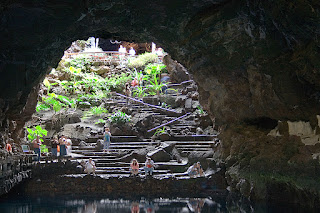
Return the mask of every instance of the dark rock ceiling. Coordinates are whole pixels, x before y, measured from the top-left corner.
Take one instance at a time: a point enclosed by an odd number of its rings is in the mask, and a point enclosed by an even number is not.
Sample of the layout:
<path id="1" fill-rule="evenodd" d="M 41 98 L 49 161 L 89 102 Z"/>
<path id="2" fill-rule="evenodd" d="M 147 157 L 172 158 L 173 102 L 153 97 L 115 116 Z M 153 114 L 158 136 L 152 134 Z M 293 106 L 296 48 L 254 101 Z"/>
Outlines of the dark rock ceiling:
<path id="1" fill-rule="evenodd" d="M 219 125 L 264 117 L 277 120 L 309 120 L 315 125 L 315 115 L 319 113 L 320 88 L 319 47 L 320 20 L 319 16 L 320 2 L 315 0 L 278 1 L 268 0 L 189 0 L 179 1 L 169 0 L 155 1 L 147 0 L 137 1 L 115 0 L 106 1 L 100 0 L 6 0 L 0 2 L 0 118 L 3 132 L 8 128 L 8 120 L 17 119 L 23 112 L 28 96 L 52 67 L 56 67 L 64 51 L 75 40 L 92 36 L 139 42 L 153 41 L 161 46 L 177 60 L 187 67 L 198 83 L 202 103 Z M 28 115 L 22 118 L 28 120 Z"/>

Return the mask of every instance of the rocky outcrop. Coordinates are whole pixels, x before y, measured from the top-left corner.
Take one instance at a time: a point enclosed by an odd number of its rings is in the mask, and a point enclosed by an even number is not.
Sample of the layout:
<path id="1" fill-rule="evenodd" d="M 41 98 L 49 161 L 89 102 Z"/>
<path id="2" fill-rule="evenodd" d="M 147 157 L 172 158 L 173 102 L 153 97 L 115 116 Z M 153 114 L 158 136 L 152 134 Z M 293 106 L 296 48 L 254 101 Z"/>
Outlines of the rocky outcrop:
<path id="1" fill-rule="evenodd" d="M 33 156 L 17 155 L 10 155 L 5 158 L 2 158 L 5 156 L 1 156 L 0 163 L 0 196 L 7 193 L 15 186 L 22 182 L 22 181 L 31 177 L 32 157 Z"/>

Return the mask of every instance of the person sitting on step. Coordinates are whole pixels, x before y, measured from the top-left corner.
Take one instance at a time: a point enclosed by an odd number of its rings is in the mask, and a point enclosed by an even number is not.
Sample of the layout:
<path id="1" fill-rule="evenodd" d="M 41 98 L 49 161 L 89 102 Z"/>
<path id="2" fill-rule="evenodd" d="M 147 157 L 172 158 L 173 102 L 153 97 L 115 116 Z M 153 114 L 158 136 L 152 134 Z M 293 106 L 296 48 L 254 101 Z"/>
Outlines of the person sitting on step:
<path id="1" fill-rule="evenodd" d="M 195 163 L 191 166 L 188 168 L 187 172 L 190 177 L 196 177 L 198 176 L 203 177 L 204 175 L 203 169 L 202 168 L 200 162 L 196 162 L 198 163 Z"/>
<path id="2" fill-rule="evenodd" d="M 85 168 L 84 171 L 85 172 L 89 175 L 89 174 L 93 173 L 95 176 L 95 173 L 96 167 L 94 162 L 91 157 L 90 159 L 89 157 L 89 161 L 86 162 L 84 168 Z"/>
<path id="3" fill-rule="evenodd" d="M 148 157 L 147 157 L 144 168 L 145 174 L 145 176 L 147 176 L 149 172 L 150 175 L 152 175 L 155 165 L 154 167 L 154 161 L 150 159 L 152 158 Z"/>
<path id="4" fill-rule="evenodd" d="M 139 171 L 139 164 L 137 160 L 136 159 L 132 159 L 130 166 L 130 168 L 131 174 L 135 176 L 136 175 L 138 175 Z"/>

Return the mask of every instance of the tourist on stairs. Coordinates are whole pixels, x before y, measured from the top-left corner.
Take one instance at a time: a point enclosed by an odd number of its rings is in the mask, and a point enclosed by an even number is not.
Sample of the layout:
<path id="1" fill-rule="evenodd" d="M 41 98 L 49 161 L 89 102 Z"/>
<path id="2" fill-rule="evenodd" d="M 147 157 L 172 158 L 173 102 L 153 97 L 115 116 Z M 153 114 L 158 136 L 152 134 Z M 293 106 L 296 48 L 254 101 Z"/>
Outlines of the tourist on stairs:
<path id="1" fill-rule="evenodd" d="M 188 168 L 187 172 L 190 177 L 196 177 L 198 176 L 203 177 L 204 175 L 203 169 L 202 168 L 200 162 L 196 162 L 198 163 L 195 163 L 191 166 Z"/>
<path id="2" fill-rule="evenodd" d="M 67 138 L 66 139 L 66 147 L 67 155 L 71 155 L 72 147 L 72 143 L 71 139 Z"/>
<path id="3" fill-rule="evenodd" d="M 89 174 L 93 173 L 94 176 L 95 174 L 96 167 L 94 162 L 91 157 L 90 159 L 89 157 L 89 161 L 87 163 L 86 161 L 84 172 L 86 172 L 89 176 Z"/>
<path id="4" fill-rule="evenodd" d="M 60 137 L 59 141 L 60 147 L 60 156 L 65 156 L 67 154 L 66 151 L 66 138 L 67 137 L 64 136 Z"/>
<path id="5" fill-rule="evenodd" d="M 145 176 L 147 176 L 149 172 L 150 175 L 152 175 L 155 165 L 154 167 L 154 161 L 150 159 L 152 158 L 148 157 L 147 158 L 145 164 L 144 170 L 145 172 Z"/>
<path id="6" fill-rule="evenodd" d="M 33 143 L 33 146 L 35 154 L 37 154 L 37 159 L 38 163 L 40 160 L 41 150 L 40 152 L 41 141 L 39 136 L 37 135 L 36 139 L 34 139 L 32 143 Z"/>
<path id="7" fill-rule="evenodd" d="M 56 158 L 58 156 L 57 152 L 57 148 L 59 144 L 58 138 L 57 135 L 54 135 L 54 136 L 51 142 L 51 148 L 52 156 Z"/>
<path id="8" fill-rule="evenodd" d="M 9 140 L 6 145 L 6 149 L 9 154 L 12 154 L 12 146 Z"/>
<path id="9" fill-rule="evenodd" d="M 103 152 L 105 152 L 107 149 L 107 153 L 109 153 L 110 142 L 111 136 L 110 130 L 107 126 L 105 129 L 104 136 L 104 148 Z"/>
<path id="10" fill-rule="evenodd" d="M 139 164 L 137 160 L 136 159 L 132 159 L 130 166 L 130 169 L 131 173 L 133 176 L 138 175 L 139 171 Z"/>
<path id="11" fill-rule="evenodd" d="M 130 103 L 129 98 L 131 97 L 131 93 L 130 84 L 127 82 L 125 85 L 124 94 L 128 97 L 127 100 L 127 105 Z"/>

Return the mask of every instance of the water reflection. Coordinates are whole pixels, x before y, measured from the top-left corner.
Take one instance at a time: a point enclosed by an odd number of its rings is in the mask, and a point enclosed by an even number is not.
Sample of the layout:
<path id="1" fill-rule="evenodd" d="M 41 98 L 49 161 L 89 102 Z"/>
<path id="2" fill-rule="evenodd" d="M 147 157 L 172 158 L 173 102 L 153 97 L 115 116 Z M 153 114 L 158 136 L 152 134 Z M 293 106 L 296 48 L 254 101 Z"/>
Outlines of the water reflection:
<path id="1" fill-rule="evenodd" d="M 229 199 L 225 197 L 221 197 L 213 198 L 209 197 L 203 198 L 177 198 L 173 199 L 159 198 L 155 198 L 149 199 L 145 198 L 141 198 L 133 200 L 127 199 L 113 199 L 97 197 L 49 197 L 49 196 L 33 197 L 11 196 L 6 198 L 0 198 L 0 212 L 3 213 L 80 213 L 93 213 L 108 212 L 112 213 L 116 212 L 137 213 L 162 213 L 169 212 L 186 213 L 215 212 L 219 213 L 226 212 L 304 212 L 316 212 L 308 210 L 294 207 L 275 206 L 257 205 L 254 206 L 249 202 L 242 199 Z"/>
<path id="2" fill-rule="evenodd" d="M 205 210 L 204 212 L 226 212 L 224 206 L 209 198 L 185 198 L 167 199 L 163 198 L 149 199 L 142 198 L 138 200 L 133 200 L 119 199 L 115 200 L 111 199 L 95 198 L 84 198 L 80 199 L 78 198 L 54 197 L 39 197 L 35 198 L 27 197 L 19 197 L 21 198 L 0 199 L 0 212 L 13 213 L 35 213 L 39 212 L 62 213 L 88 213 L 111 212 L 145 213 L 168 212 L 177 212 L 181 213 L 194 212 L 201 212 Z"/>

